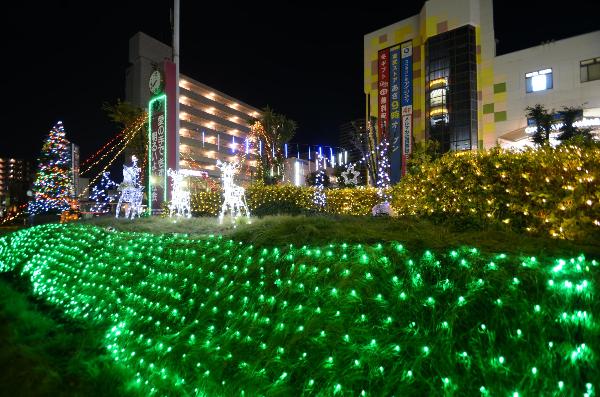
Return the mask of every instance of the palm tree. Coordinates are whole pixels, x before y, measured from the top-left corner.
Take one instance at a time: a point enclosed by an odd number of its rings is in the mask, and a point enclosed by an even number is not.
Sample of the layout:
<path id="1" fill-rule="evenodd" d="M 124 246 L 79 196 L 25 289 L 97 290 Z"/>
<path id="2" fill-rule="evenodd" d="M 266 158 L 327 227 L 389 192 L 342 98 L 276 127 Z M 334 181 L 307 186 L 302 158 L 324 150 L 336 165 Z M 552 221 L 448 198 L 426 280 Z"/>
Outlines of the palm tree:
<path id="1" fill-rule="evenodd" d="M 525 109 L 527 113 L 526 112 L 526 117 L 534 119 L 536 126 L 536 131 L 532 137 L 533 142 L 539 145 L 549 144 L 550 133 L 552 124 L 552 113 L 548 113 L 548 111 L 542 104 L 537 104 L 533 107 L 529 106 Z"/>
<path id="2" fill-rule="evenodd" d="M 266 184 L 270 184 L 275 183 L 278 177 L 271 177 L 271 170 L 277 170 L 283 161 L 283 153 L 282 148 L 285 143 L 289 142 L 296 132 L 297 127 L 297 123 L 281 114 L 277 113 L 268 106 L 263 109 L 262 114 L 259 119 L 255 121 L 251 121 L 252 126 L 251 133 L 256 140 L 260 140 L 262 145 L 262 152 L 260 157 L 261 165 L 260 169 L 263 180 Z"/>
<path id="3" fill-rule="evenodd" d="M 143 117 L 145 117 L 145 110 L 134 105 L 128 102 L 118 99 L 114 105 L 105 101 L 102 105 L 102 109 L 106 112 L 107 117 L 115 123 L 119 128 L 124 129 L 139 121 Z M 139 159 L 146 159 L 147 157 L 148 144 L 147 123 L 146 123 L 141 131 L 134 136 L 129 143 L 125 154 L 125 158 L 130 158 L 133 153 Z M 146 175 L 144 169 L 142 169 L 142 175 Z M 140 167 L 144 168 L 143 161 Z"/>

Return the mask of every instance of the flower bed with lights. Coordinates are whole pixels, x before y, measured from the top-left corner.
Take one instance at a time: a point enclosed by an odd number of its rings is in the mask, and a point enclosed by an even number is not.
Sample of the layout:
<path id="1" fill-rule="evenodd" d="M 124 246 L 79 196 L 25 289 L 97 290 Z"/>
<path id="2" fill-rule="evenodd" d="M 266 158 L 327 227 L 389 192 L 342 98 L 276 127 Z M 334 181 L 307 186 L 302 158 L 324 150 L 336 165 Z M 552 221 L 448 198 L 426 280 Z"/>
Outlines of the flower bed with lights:
<path id="1" fill-rule="evenodd" d="M 0 238 L 0 271 L 12 271 L 30 279 L 35 293 L 73 318 L 105 329 L 105 350 L 131 379 L 131 387 L 142 395 L 453 395 L 596 395 L 600 380 L 600 339 L 598 287 L 600 272 L 598 262 L 580 256 L 575 258 L 521 257 L 482 253 L 472 247 L 438 252 L 409 252 L 399 243 L 373 246 L 334 244 L 318 247 L 257 248 L 221 238 L 191 239 L 186 236 L 114 232 L 100 228 L 73 224 L 41 226 L 23 230 Z"/>
<path id="2" fill-rule="evenodd" d="M 448 217 L 472 217 L 483 223 L 502 223 L 511 225 L 513 229 L 542 234 L 549 234 L 553 237 L 572 239 L 591 233 L 600 233 L 600 149 L 585 149 L 573 146 L 560 146 L 556 148 L 547 147 L 521 152 L 510 152 L 497 149 L 479 152 L 467 152 L 446 155 L 437 161 L 421 167 L 421 171 L 408 176 L 399 184 L 393 187 L 392 204 L 399 215 L 430 215 Z"/>

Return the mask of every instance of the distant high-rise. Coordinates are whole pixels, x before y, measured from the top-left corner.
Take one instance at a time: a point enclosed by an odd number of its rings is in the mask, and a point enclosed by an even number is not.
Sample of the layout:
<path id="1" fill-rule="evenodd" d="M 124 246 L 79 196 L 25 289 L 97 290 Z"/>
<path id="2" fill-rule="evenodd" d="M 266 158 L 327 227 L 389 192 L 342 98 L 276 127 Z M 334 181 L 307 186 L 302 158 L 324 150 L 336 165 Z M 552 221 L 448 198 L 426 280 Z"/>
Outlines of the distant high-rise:
<path id="1" fill-rule="evenodd" d="M 32 162 L 27 160 L 10 158 L 0 158 L 0 208 L 12 210 L 28 201 L 27 191 L 33 182 L 34 172 Z"/>
<path id="2" fill-rule="evenodd" d="M 344 123 L 340 127 L 339 142 L 339 146 L 348 151 L 347 160 L 349 162 L 358 162 L 362 157 L 363 153 L 368 153 L 369 149 L 367 143 L 367 133 L 365 119 L 363 118 Z M 358 144 L 361 148 L 359 150 Z"/>

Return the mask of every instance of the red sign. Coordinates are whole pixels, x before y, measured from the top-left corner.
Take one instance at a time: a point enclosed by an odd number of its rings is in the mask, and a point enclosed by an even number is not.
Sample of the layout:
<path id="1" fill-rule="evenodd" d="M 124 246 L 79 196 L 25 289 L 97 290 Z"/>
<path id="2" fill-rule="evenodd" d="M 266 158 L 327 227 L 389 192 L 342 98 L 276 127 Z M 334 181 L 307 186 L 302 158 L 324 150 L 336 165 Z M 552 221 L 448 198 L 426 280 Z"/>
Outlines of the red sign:
<path id="1" fill-rule="evenodd" d="M 389 56 L 390 54 L 389 49 L 379 50 L 378 57 L 378 141 L 381 142 L 384 136 L 389 138 L 389 114 L 390 104 L 389 69 L 390 71 Z"/>

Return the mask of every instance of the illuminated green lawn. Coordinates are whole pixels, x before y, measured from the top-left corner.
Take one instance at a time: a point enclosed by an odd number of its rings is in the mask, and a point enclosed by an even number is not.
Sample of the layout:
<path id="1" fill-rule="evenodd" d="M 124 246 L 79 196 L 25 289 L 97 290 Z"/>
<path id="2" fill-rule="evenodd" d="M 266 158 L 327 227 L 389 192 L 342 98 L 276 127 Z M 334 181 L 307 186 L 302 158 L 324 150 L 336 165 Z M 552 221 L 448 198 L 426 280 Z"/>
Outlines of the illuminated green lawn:
<path id="1" fill-rule="evenodd" d="M 184 235 L 157 235 L 128 232 L 113 232 L 87 225 L 47 225 L 25 230 L 0 238 L 0 271 L 14 271 L 31 280 L 35 293 L 76 320 L 105 330 L 104 348 L 140 395 L 281 396 L 319 395 L 416 396 L 434 395 L 545 396 L 595 395 L 600 385 L 599 353 L 600 345 L 598 286 L 600 275 L 598 263 L 573 251 L 573 258 L 536 257 L 480 253 L 476 248 L 411 250 L 392 242 L 381 245 L 340 244 L 311 247 L 259 248 L 218 237 L 191 239 Z"/>

